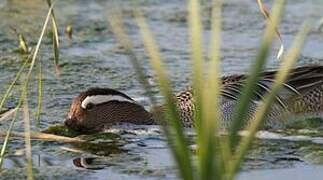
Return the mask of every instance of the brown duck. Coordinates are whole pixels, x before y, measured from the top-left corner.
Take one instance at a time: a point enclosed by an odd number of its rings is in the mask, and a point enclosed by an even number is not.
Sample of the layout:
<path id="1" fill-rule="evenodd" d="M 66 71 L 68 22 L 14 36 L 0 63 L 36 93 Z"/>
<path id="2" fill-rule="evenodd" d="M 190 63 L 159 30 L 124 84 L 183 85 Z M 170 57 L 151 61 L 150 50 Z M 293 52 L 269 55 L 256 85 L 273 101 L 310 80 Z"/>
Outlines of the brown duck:
<path id="1" fill-rule="evenodd" d="M 159 115 L 163 106 L 149 112 L 137 102 L 125 94 L 116 90 L 105 88 L 93 88 L 81 93 L 73 101 L 65 123 L 69 128 L 80 131 L 95 130 L 100 130 L 113 124 L 117 123 L 152 124 L 156 124 Z M 323 109 L 323 66 L 313 66 L 309 66 L 296 68 L 292 70 L 288 79 L 281 90 L 278 94 L 275 102 L 266 118 L 265 126 L 270 127 L 280 126 L 286 119 L 292 115 L 295 117 L 319 117 Z M 225 127 L 229 125 L 235 107 L 242 87 L 244 85 L 247 75 L 234 75 L 222 77 L 221 100 L 221 115 L 222 125 Z M 189 90 L 181 92 L 176 95 L 176 101 L 180 114 L 183 126 L 188 127 L 194 126 L 193 118 L 194 110 L 194 101 L 191 88 Z M 248 110 L 248 119 L 252 120 L 256 107 L 262 102 L 262 98 L 269 90 L 274 78 L 276 71 L 268 71 L 261 74 L 261 79 L 258 83 L 257 88 L 254 92 L 255 95 Z"/>

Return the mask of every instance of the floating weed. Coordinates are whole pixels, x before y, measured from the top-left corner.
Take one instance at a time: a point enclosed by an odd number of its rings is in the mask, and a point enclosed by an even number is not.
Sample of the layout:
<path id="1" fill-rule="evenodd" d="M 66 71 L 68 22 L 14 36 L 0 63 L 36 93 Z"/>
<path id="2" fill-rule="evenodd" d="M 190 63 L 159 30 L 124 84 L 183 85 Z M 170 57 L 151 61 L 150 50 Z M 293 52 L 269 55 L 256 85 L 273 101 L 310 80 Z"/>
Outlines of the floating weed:
<path id="1" fill-rule="evenodd" d="M 59 125 L 53 125 L 51 126 L 47 129 L 41 132 L 45 133 L 57 135 L 61 136 L 70 137 L 75 137 L 79 135 L 80 135 L 80 133 L 67 128 L 65 125 L 57 124 Z"/>
<path id="2" fill-rule="evenodd" d="M 111 140 L 120 139 L 121 137 L 120 135 L 113 133 L 107 132 L 103 132 L 101 133 L 97 133 L 89 135 L 84 136 L 84 139 L 88 141 L 103 140 Z"/>
<path id="3" fill-rule="evenodd" d="M 78 143 L 82 142 L 86 142 L 86 141 L 81 139 L 77 137 L 72 137 L 74 138 L 63 136 L 57 135 L 45 133 L 31 131 L 31 139 L 35 140 L 48 141 L 64 142 L 71 143 L 78 142 Z M 10 137 L 16 139 L 20 139 L 25 137 L 24 134 L 25 133 L 16 132 L 12 132 L 14 131 L 10 132 Z M 0 137 L 7 137 L 5 136 L 9 133 L 0 132 Z"/>

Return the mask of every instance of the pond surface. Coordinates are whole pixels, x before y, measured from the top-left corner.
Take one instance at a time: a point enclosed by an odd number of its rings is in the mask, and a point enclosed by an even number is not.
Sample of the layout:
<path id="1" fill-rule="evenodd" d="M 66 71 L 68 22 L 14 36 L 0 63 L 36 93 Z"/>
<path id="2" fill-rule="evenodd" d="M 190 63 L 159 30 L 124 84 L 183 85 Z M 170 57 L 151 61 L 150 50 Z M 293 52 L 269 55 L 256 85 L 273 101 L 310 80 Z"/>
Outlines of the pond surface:
<path id="1" fill-rule="evenodd" d="M 40 53 L 40 59 L 44 68 L 44 103 L 40 127 L 41 131 L 53 125 L 62 123 L 66 117 L 72 98 L 80 92 L 92 87 L 106 87 L 118 89 L 135 98 L 143 98 L 143 91 L 136 79 L 128 58 L 117 43 L 106 20 L 107 16 L 117 10 L 123 11 L 124 21 L 138 57 L 142 62 L 154 86 L 155 95 L 160 96 L 154 82 L 153 74 L 150 69 L 138 29 L 131 13 L 132 8 L 140 7 L 144 12 L 159 45 L 161 53 L 176 91 L 182 90 L 190 86 L 191 72 L 190 50 L 188 41 L 186 0 L 127 0 L 123 1 L 103 0 L 69 0 L 56 2 L 55 9 L 61 36 L 61 50 L 60 55 L 61 73 L 58 81 L 55 75 L 51 46 L 50 35 L 46 34 Z M 176 170 L 165 139 L 158 126 L 129 126 L 113 128 L 101 138 L 94 139 L 87 145 L 32 141 L 35 172 L 37 179 L 144 179 L 176 179 Z M 323 127 L 320 119 L 312 123 L 305 123 L 296 128 L 261 133 L 252 150 L 247 157 L 238 179 L 267 179 L 297 179 L 293 176 L 315 179 L 322 177 L 323 151 Z M 254 0 L 229 0 L 224 3 L 222 42 L 222 75 L 246 72 L 256 53 L 265 25 L 265 21 Z M 26 56 L 19 54 L 17 38 L 10 27 L 14 27 L 19 32 L 24 34 L 28 43 L 32 46 L 36 43 L 47 12 L 47 4 L 41 0 L 33 0 L 26 2 L 18 0 L 1 0 L 0 5 L 0 78 L 0 92 L 2 96 Z M 323 16 L 323 1 L 311 0 L 288 0 L 280 28 L 286 48 L 289 47 L 299 28 L 306 19 L 310 19 L 313 24 L 298 64 L 323 64 L 323 32 L 318 31 L 318 23 Z M 15 179 L 24 177 L 24 141 L 20 139 L 11 140 L 9 151 L 4 165 L 7 169 L 0 179 Z M 204 30 L 204 44 L 207 48 L 210 31 L 210 3 L 204 1 L 202 7 Z M 268 63 L 267 69 L 276 68 L 278 64 L 274 57 L 280 44 L 276 43 Z M 73 27 L 73 39 L 69 40 L 64 33 L 64 28 L 69 25 Z M 16 89 L 6 107 L 14 107 L 19 94 Z M 31 83 L 31 97 L 37 97 L 37 84 L 35 80 Z M 23 126 L 22 118 L 19 118 L 15 126 L 15 131 L 22 131 Z M 29 98 L 30 108 L 36 108 L 37 98 Z M 0 123 L 1 132 L 8 128 L 9 122 Z M 90 165 L 86 168 L 78 167 L 81 161 Z M 33 120 L 33 129 L 37 129 Z M 193 132 L 190 137 L 194 138 Z"/>

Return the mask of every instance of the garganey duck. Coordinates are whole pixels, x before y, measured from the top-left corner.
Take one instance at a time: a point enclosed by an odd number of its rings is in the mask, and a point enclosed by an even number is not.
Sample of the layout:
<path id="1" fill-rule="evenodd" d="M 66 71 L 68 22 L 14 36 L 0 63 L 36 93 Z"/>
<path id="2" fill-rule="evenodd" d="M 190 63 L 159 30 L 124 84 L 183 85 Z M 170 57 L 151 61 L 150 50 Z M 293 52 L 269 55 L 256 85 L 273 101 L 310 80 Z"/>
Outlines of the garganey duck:
<path id="1" fill-rule="evenodd" d="M 137 102 L 125 94 L 116 90 L 105 88 L 93 88 L 81 93 L 73 101 L 65 123 L 69 128 L 81 131 L 94 130 L 98 130 L 116 123 L 126 123 L 143 124 L 148 125 L 157 123 L 158 115 L 163 110 L 162 106 L 155 108 L 150 112 Z M 272 127 L 283 122 L 292 115 L 298 116 L 303 115 L 315 117 L 319 117 L 323 109 L 323 66 L 313 66 L 300 67 L 293 69 L 283 87 L 278 94 L 275 101 L 266 118 L 265 127 Z M 243 86 L 248 75 L 243 74 L 222 77 L 221 100 L 220 110 L 222 123 L 224 127 L 228 126 L 232 117 L 234 109 L 237 104 L 237 100 L 240 94 L 242 85 Z M 193 118 L 194 110 L 194 106 L 193 91 L 190 89 L 179 93 L 175 96 L 177 105 L 179 110 L 183 126 L 188 127 L 194 126 Z M 269 90 L 274 78 L 276 71 L 267 71 L 260 74 L 261 78 L 254 92 L 254 97 L 251 102 L 247 113 L 250 121 L 258 105 L 262 102 L 262 98 Z"/>

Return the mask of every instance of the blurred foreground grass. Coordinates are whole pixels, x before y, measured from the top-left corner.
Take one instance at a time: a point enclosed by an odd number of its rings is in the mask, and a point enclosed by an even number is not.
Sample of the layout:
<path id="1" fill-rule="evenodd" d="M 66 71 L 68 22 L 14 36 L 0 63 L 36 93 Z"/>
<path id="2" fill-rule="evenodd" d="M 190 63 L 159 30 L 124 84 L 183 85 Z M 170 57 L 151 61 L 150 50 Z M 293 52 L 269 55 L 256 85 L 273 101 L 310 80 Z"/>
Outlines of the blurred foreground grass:
<path id="1" fill-rule="evenodd" d="M 200 14 L 200 5 L 198 0 L 188 0 L 188 23 L 193 65 L 193 84 L 195 104 L 195 127 L 197 134 L 196 143 L 198 147 L 197 156 L 193 155 L 188 145 L 188 139 L 181 123 L 166 69 L 162 62 L 158 46 L 141 11 L 135 11 L 136 20 L 141 33 L 143 42 L 150 61 L 151 66 L 156 74 L 160 90 L 165 98 L 165 103 L 167 118 L 169 123 L 163 127 L 182 179 L 234 179 L 247 152 L 250 148 L 257 131 L 262 124 L 267 112 L 275 97 L 288 75 L 290 69 L 299 55 L 307 30 L 306 25 L 301 29 L 289 51 L 283 57 L 274 83 L 269 94 L 265 95 L 263 104 L 258 107 L 254 120 L 250 126 L 246 127 L 249 132 L 247 136 L 240 138 L 237 133 L 243 126 L 248 106 L 253 95 L 253 91 L 259 79 L 258 75 L 264 68 L 274 37 L 277 32 L 276 28 L 279 23 L 284 4 L 284 0 L 276 1 L 272 9 L 271 17 L 267 24 L 257 55 L 250 68 L 250 74 L 242 91 L 234 116 L 232 126 L 228 130 L 228 136 L 222 137 L 220 133 L 220 112 L 216 111 L 219 107 L 221 82 L 220 75 L 221 20 L 222 2 L 218 0 L 213 0 L 212 21 L 212 29 L 210 37 L 211 41 L 208 54 L 210 65 L 205 69 L 205 57 L 202 45 L 202 26 Z M 37 64 L 38 68 L 38 101 L 37 114 L 38 123 L 41 112 L 42 92 L 42 76 L 41 63 L 37 57 L 43 37 L 49 22 L 52 21 L 52 35 L 54 59 L 57 75 L 59 75 L 59 49 L 58 32 L 53 9 L 54 4 L 47 0 L 49 7 L 48 13 L 37 44 L 31 51 L 29 56 L 21 67 L 14 80 L 1 100 L 0 111 L 10 96 L 11 91 L 18 80 L 22 79 L 21 96 L 19 102 L 12 113 L 12 121 L 1 149 L 0 160 L 0 172 L 13 126 L 21 106 L 24 112 L 26 153 L 28 161 L 28 179 L 33 179 L 32 169 L 30 135 L 31 137 L 28 101 L 28 96 L 29 81 Z M 127 35 L 122 23 L 121 14 L 108 16 L 109 22 L 116 36 L 128 55 L 142 85 L 152 104 L 156 104 L 148 81 L 134 51 L 133 46 Z"/>

